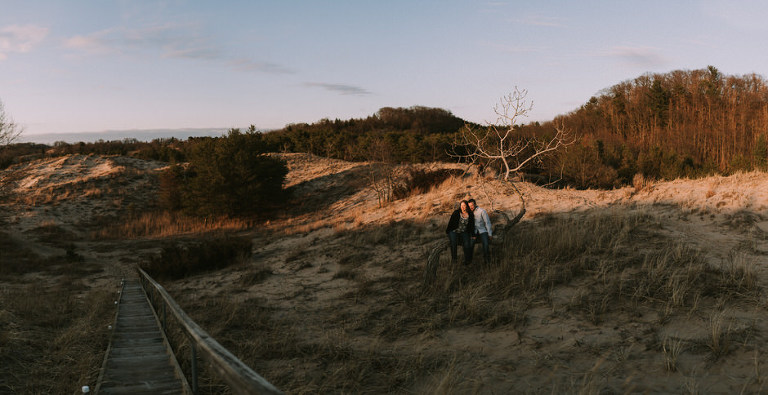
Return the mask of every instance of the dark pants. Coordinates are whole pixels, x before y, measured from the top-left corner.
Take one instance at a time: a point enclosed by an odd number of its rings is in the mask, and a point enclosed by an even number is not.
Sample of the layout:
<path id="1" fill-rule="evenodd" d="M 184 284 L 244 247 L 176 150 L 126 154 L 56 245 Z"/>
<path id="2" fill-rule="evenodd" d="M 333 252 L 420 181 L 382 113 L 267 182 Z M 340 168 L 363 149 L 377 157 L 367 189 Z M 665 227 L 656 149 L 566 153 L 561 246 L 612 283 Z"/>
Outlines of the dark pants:
<path id="1" fill-rule="evenodd" d="M 458 233 L 451 231 L 448 234 L 450 242 L 452 260 L 455 262 L 457 258 L 458 241 L 461 239 L 463 248 L 464 256 L 464 264 L 468 264 L 472 262 L 473 246 L 472 241 L 470 236 L 468 232 Z"/>
<path id="2" fill-rule="evenodd" d="M 474 250 L 474 245 L 478 243 L 482 243 L 482 247 L 484 262 L 486 264 L 490 263 L 489 237 L 488 232 L 483 233 L 477 234 L 476 233 L 475 238 L 473 245 Z"/>

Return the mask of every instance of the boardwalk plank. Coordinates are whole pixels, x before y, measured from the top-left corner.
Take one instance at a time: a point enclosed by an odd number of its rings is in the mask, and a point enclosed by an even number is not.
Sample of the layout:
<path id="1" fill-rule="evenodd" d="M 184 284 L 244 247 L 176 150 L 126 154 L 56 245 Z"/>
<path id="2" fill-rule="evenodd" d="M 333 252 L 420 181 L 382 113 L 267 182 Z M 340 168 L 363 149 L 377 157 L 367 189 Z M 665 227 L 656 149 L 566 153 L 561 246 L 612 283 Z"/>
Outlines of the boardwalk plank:
<path id="1" fill-rule="evenodd" d="M 167 345 L 147 299 L 137 280 L 126 280 L 118 307 L 117 319 L 111 341 L 109 353 L 106 358 L 97 391 L 98 394 L 181 394 L 186 393 L 185 381 L 183 381 Z"/>

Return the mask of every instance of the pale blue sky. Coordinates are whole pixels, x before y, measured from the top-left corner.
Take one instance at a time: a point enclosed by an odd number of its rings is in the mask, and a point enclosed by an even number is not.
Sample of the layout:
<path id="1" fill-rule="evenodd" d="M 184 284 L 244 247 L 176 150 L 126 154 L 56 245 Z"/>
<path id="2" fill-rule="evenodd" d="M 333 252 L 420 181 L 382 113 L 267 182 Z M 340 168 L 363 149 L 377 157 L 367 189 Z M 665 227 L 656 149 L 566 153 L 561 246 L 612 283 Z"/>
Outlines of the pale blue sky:
<path id="1" fill-rule="evenodd" d="M 88 132 L 107 130 L 246 127 L 279 128 L 289 123 L 367 117 L 382 107 L 407 107 L 415 105 L 444 108 L 467 120 L 482 123 L 495 120 L 492 109 L 501 97 L 517 87 L 527 89 L 535 107 L 527 121 L 544 121 L 573 110 L 603 89 L 646 73 L 717 66 L 724 74 L 768 74 L 768 22 L 768 1 L 431 1 L 403 0 L 293 1 L 289 0 L 217 1 L 0 0 L 0 98 L 8 114 L 26 129 L 25 134 Z"/>

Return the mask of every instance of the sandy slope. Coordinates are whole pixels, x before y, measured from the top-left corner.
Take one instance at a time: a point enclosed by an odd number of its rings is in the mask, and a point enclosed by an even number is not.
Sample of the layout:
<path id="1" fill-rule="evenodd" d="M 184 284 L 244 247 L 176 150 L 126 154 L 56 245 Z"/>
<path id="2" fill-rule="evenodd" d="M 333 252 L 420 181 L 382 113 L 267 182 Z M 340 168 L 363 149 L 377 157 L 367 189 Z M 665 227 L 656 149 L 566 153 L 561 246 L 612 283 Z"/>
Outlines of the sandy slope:
<path id="1" fill-rule="evenodd" d="M 13 166 L 0 173 L 0 222 L 5 230 L 18 242 L 44 257 L 62 255 L 68 247 L 73 247 L 77 253 L 104 266 L 105 274 L 98 277 L 110 282 L 117 276 L 132 272 L 130 266 L 137 263 L 142 250 L 156 251 L 156 243 L 144 244 L 137 250 L 131 251 L 131 245 L 141 245 L 141 242 L 95 242 L 90 235 L 102 226 L 109 224 L 152 206 L 156 192 L 156 184 L 150 176 L 167 165 L 159 162 L 146 161 L 123 157 L 105 157 L 89 155 L 72 155 L 64 157 L 45 159 Z"/>
<path id="2" fill-rule="evenodd" d="M 754 330 L 749 346 L 720 361 L 709 361 L 698 352 L 683 352 L 679 359 L 680 369 L 675 373 L 664 370 L 660 341 L 667 336 L 697 345 L 706 342 L 710 324 L 710 316 L 672 317 L 660 326 L 657 311 L 643 311 L 639 319 L 616 316 L 599 326 L 577 317 L 565 315 L 551 307 L 532 308 L 524 331 L 467 326 L 445 329 L 432 336 L 412 335 L 387 344 L 404 357 L 446 354 L 457 356 L 454 367 L 421 381 L 408 391 L 441 392 L 447 376 L 450 389 L 461 393 L 475 391 L 483 393 L 596 391 L 601 388 L 617 391 L 662 392 L 737 392 L 745 388 L 762 388 L 754 368 L 764 363 L 766 321 L 762 316 L 762 307 L 733 308 L 732 331 Z M 254 261 L 271 269 L 274 275 L 236 298 L 260 298 L 294 322 L 305 341 L 339 331 L 348 332 L 348 323 L 379 307 L 349 301 L 348 293 L 356 282 L 338 277 L 347 258 L 355 259 L 364 275 L 384 293 L 394 292 L 385 280 L 396 271 L 405 270 L 414 277 L 419 275 L 430 247 L 439 242 L 448 214 L 458 199 L 475 196 L 484 206 L 516 211 L 520 204 L 516 197 L 501 195 L 502 186 L 470 176 L 449 181 L 434 191 L 379 208 L 371 190 L 339 191 L 334 182 L 358 171 L 356 178 L 363 176 L 363 165 L 288 155 L 291 166 L 289 185 L 300 185 L 302 198 L 323 197 L 329 205 L 319 212 L 271 224 L 275 232 L 288 230 L 288 236 L 256 240 Z M 767 285 L 768 243 L 765 239 L 768 174 L 750 173 L 732 176 L 654 183 L 608 191 L 552 190 L 522 183 L 528 212 L 521 226 L 552 212 L 570 215 L 595 209 L 620 210 L 639 210 L 653 215 L 661 232 L 676 242 L 701 251 L 707 261 L 721 266 L 735 250 L 754 266 L 762 286 Z M 337 236 L 340 232 L 413 220 L 422 221 L 427 232 L 418 236 L 414 244 L 399 249 L 373 243 L 356 253 L 345 253 L 349 239 Z M 213 278 L 206 276 L 176 284 L 177 292 L 194 290 L 199 295 L 221 295 L 229 285 L 236 284 L 240 274 L 230 273 Z M 365 349 L 369 344 L 379 344 L 382 339 L 358 333 L 335 340 Z M 570 298 L 574 293 L 564 288 L 559 297 Z"/>
<path id="3" fill-rule="evenodd" d="M 473 195 L 485 208 L 498 208 L 514 213 L 520 206 L 516 196 L 502 194 L 503 185 L 470 175 L 451 179 L 432 191 L 378 208 L 375 192 L 365 186 L 366 164 L 351 163 L 288 153 L 289 173 L 286 184 L 295 191 L 289 215 L 259 228 L 254 239 L 254 255 L 246 268 L 235 268 L 187 279 L 168 286 L 182 300 L 189 302 L 216 294 L 238 299 L 259 298 L 294 325 L 306 338 L 340 336 L 355 348 L 381 344 L 402 356 L 452 354 L 456 362 L 450 368 L 416 379 L 407 392 L 439 391 L 448 380 L 450 389 L 462 393 L 563 392 L 607 388 L 612 391 L 729 393 L 762 388 L 761 369 L 768 354 L 768 322 L 765 318 L 765 303 L 730 310 L 733 330 L 751 328 L 744 346 L 725 358 L 709 362 L 694 352 L 682 352 L 678 372 L 664 371 L 659 350 L 650 339 L 668 335 L 695 341 L 707 337 L 708 317 L 674 317 L 660 326 L 651 312 L 646 318 L 593 325 L 573 316 L 559 314 L 552 308 L 532 308 L 523 331 L 503 327 L 490 330 L 475 326 L 451 327 L 428 336 L 413 334 L 390 340 L 348 330 L 350 323 L 373 309 L 377 298 L 350 300 L 349 289 L 361 283 L 341 274 L 354 262 L 354 276 L 366 278 L 381 296 L 397 292 L 386 280 L 398 271 L 420 278 L 429 249 L 442 239 L 446 220 L 456 201 Z M 42 255 L 61 254 L 64 244 L 40 237 L 40 229 L 53 224 L 86 259 L 104 265 L 104 273 L 94 275 L 94 281 L 108 281 L 127 274 L 138 261 L 157 250 L 160 240 L 96 241 L 89 236 L 96 228 L 132 210 L 144 210 L 152 201 L 154 187 L 147 176 L 163 168 L 163 164 L 116 157 L 70 156 L 23 164 L 2 172 L 3 200 L 0 209 L 0 223 L 7 232 Z M 528 210 L 521 226 L 533 225 L 547 213 L 573 215 L 593 209 L 640 210 L 653 214 L 661 233 L 700 250 L 712 265 L 722 264 L 736 251 L 756 269 L 761 286 L 768 286 L 768 211 L 768 173 L 747 173 L 734 176 L 652 183 L 608 191 L 552 190 L 521 183 Z M 419 222 L 422 230 L 407 237 L 410 244 L 396 250 L 380 242 L 393 235 L 366 236 L 367 249 L 350 251 L 346 246 L 358 231 L 410 220 Z M 255 267 L 267 267 L 273 275 L 256 285 L 242 285 L 242 277 Z"/>

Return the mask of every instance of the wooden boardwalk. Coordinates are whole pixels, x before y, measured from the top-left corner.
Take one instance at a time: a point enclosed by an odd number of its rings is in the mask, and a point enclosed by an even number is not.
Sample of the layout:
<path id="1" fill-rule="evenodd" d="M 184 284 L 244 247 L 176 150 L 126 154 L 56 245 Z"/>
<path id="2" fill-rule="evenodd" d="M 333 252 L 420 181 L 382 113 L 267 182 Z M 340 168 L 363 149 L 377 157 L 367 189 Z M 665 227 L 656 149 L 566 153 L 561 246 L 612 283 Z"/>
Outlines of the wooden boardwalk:
<path id="1" fill-rule="evenodd" d="M 126 279 L 120 299 L 116 321 L 109 348 L 95 392 L 99 394 L 184 394 L 190 392 L 176 361 L 168 347 L 162 331 L 139 281 Z"/>

